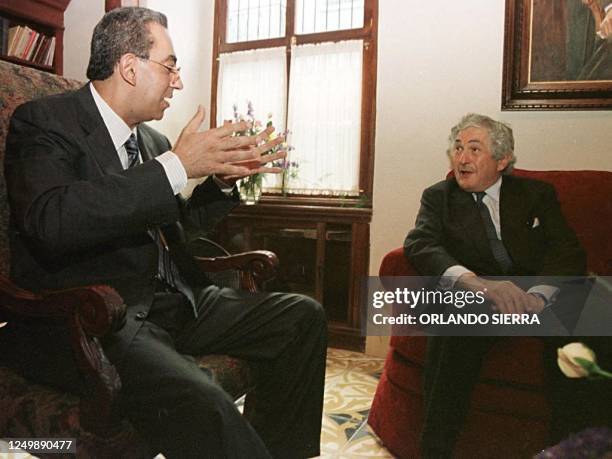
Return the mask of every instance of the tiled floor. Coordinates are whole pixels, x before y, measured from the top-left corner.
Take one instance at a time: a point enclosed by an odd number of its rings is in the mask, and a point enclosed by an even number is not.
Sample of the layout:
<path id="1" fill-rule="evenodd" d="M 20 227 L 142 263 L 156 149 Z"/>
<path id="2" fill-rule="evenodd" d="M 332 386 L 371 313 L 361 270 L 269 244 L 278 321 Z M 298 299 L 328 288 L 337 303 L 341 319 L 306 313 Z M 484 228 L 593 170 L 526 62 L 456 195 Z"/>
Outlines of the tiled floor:
<path id="1" fill-rule="evenodd" d="M 384 360 L 359 353 L 336 349 L 329 349 L 328 353 L 321 449 L 322 458 L 336 459 L 389 458 L 393 457 L 379 442 L 367 424 L 367 418 L 373 397 L 383 366 Z"/>

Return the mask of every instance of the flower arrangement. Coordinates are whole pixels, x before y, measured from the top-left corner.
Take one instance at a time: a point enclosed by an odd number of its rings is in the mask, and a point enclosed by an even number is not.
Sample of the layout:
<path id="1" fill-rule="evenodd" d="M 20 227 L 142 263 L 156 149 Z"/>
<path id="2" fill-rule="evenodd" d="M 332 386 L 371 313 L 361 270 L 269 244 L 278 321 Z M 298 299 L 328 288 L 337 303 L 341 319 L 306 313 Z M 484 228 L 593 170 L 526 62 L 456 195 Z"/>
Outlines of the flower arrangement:
<path id="1" fill-rule="evenodd" d="M 240 192 L 241 200 L 248 205 L 254 204 L 259 201 L 261 194 L 263 175 L 259 173 L 240 179 L 238 186 Z M 263 129 L 261 121 L 255 119 L 253 106 L 250 100 L 247 105 L 247 112 L 246 117 L 238 113 L 238 107 L 235 103 L 233 106 L 233 121 L 236 122 L 246 120 L 250 122 L 250 127 L 245 131 L 237 132 L 235 136 L 251 136 L 259 134 Z M 269 113 L 266 128 L 272 125 L 271 115 Z"/>
<path id="2" fill-rule="evenodd" d="M 265 128 L 261 121 L 255 119 L 255 115 L 252 102 L 248 100 L 246 116 L 239 114 L 237 105 L 233 104 L 233 121 L 237 122 L 245 120 L 250 122 L 250 128 L 245 131 L 234 134 L 240 136 L 248 135 L 250 136 L 257 135 L 265 129 L 273 125 L 271 112 L 268 114 Z M 263 181 L 263 174 L 259 173 L 241 179 L 238 186 L 240 191 L 241 199 L 244 203 L 248 205 L 257 203 L 261 196 Z M 287 179 L 297 177 L 299 166 L 297 162 L 289 161 L 286 158 L 275 162 L 271 165 L 283 169 L 282 176 L 282 189 L 285 190 Z M 263 154 L 268 154 L 276 152 L 279 148 L 286 148 L 291 151 L 291 147 L 287 147 L 286 144 L 282 144 L 273 149 Z M 277 134 L 273 133 L 269 136 L 269 140 L 276 138 Z"/>

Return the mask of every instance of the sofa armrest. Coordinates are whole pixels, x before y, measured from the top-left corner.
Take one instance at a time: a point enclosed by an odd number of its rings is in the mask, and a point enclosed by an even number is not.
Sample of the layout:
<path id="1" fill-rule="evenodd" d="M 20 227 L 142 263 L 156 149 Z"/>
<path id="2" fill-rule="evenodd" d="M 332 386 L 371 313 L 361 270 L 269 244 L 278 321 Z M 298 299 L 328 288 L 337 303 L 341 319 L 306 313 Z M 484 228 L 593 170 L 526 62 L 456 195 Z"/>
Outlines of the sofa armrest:
<path id="1" fill-rule="evenodd" d="M 411 263 L 409 259 L 405 256 L 403 247 L 399 247 L 386 254 L 381 263 L 379 274 L 380 278 L 389 277 L 413 276 L 415 277 L 420 275 Z M 395 349 L 399 348 L 401 349 L 407 346 L 411 347 L 417 345 L 423 345 L 425 337 L 418 337 L 415 341 L 414 337 L 398 335 L 393 334 L 390 339 L 390 353 L 394 352 Z M 385 282 L 383 278 L 383 285 L 388 289 L 392 289 L 398 286 L 394 283 L 392 279 L 387 280 L 391 282 Z"/>
<path id="2" fill-rule="evenodd" d="M 405 257 L 403 248 L 401 247 L 393 250 L 385 255 L 382 261 L 379 271 L 379 277 L 392 276 L 420 276 L 409 260 Z"/>
<path id="3" fill-rule="evenodd" d="M 120 296 L 110 287 L 101 285 L 54 291 L 47 291 L 37 294 L 19 288 L 4 276 L 0 276 L 0 321 L 46 321 L 51 320 L 67 330 L 74 361 L 84 385 L 80 398 L 80 410 L 81 424 L 88 430 L 97 434 L 106 435 L 114 429 L 115 415 L 113 411 L 114 403 L 121 386 L 117 372 L 105 356 L 98 338 L 122 327 L 124 323 L 126 308 Z"/>

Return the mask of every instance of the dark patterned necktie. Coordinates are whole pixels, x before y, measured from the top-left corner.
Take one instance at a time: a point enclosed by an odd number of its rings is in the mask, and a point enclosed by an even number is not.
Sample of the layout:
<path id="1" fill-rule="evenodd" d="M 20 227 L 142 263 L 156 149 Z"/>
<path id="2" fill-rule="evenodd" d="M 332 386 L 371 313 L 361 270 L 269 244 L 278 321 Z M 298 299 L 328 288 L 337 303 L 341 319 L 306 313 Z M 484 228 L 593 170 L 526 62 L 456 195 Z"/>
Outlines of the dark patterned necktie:
<path id="1" fill-rule="evenodd" d="M 513 263 L 502 241 L 498 237 L 493 221 L 488 208 L 483 202 L 483 199 L 486 194 L 485 192 L 476 192 L 475 194 L 477 198 L 477 206 L 481 215 L 481 216 L 493 255 L 495 259 L 502 269 L 503 273 L 509 273 L 513 267 Z"/>
<path id="2" fill-rule="evenodd" d="M 128 158 L 128 169 L 136 165 L 140 162 L 139 157 L 139 151 L 137 142 L 136 137 L 134 133 L 132 133 L 124 145 Z"/>
<path id="3" fill-rule="evenodd" d="M 158 248 L 158 278 L 163 281 L 169 286 L 182 294 L 187 298 L 191 305 L 195 316 L 197 317 L 197 310 L 195 307 L 195 298 L 192 290 L 188 284 L 184 281 L 176 265 L 171 258 L 170 252 L 161 229 L 148 230 L 149 234 L 155 242 Z M 139 152 L 138 146 L 134 132 L 124 144 L 128 159 L 128 169 L 140 163 Z"/>

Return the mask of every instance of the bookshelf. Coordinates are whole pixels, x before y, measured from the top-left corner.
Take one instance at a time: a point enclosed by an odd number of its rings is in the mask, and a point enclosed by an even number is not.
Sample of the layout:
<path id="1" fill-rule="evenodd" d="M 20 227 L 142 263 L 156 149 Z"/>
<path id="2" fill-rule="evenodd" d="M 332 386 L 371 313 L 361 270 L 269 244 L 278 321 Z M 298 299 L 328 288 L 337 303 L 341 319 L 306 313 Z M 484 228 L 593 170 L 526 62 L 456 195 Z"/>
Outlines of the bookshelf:
<path id="1" fill-rule="evenodd" d="M 63 71 L 63 53 L 64 13 L 71 0 L 0 0 L 0 54 L 0 59 L 22 65 L 31 67 L 61 75 Z"/>

